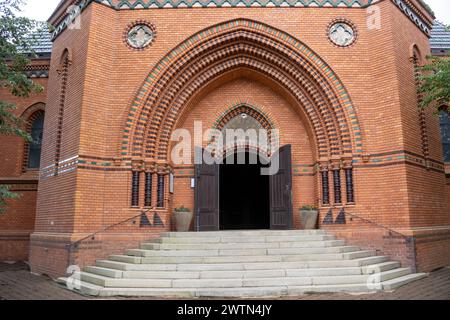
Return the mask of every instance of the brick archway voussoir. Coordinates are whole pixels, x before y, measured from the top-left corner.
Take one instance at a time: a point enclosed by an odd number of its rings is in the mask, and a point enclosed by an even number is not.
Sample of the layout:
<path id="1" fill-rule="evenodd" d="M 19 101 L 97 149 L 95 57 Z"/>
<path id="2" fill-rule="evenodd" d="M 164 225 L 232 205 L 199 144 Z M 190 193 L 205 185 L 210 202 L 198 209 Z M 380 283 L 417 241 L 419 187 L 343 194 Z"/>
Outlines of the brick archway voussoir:
<path id="1" fill-rule="evenodd" d="M 291 72 L 283 72 L 285 76 L 292 76 L 293 72 L 301 68 L 304 72 L 298 73 L 310 77 L 310 84 L 296 90 L 304 90 L 311 91 L 316 87 L 316 94 L 322 95 L 323 103 L 316 104 L 319 108 L 328 104 L 334 124 L 327 120 L 323 130 L 340 134 L 339 139 L 330 139 L 329 154 L 334 150 L 347 154 L 363 153 L 361 128 L 355 111 L 348 94 L 337 76 L 325 62 L 303 43 L 282 31 L 256 21 L 245 19 L 239 19 L 215 25 L 192 36 L 173 50 L 157 64 L 145 81 L 134 102 L 127 121 L 127 133 L 121 145 L 121 155 L 144 156 L 144 147 L 140 141 L 159 139 L 160 133 L 155 124 L 162 124 L 166 117 L 173 118 L 174 114 L 168 107 L 171 101 L 181 96 L 188 97 L 193 94 L 191 90 L 179 90 L 181 84 L 189 80 L 187 74 L 182 72 L 187 67 L 193 67 L 200 57 L 204 56 L 222 45 L 226 44 L 228 51 L 235 43 L 250 43 L 262 45 L 267 49 L 260 52 L 260 56 L 266 59 L 268 64 L 274 64 L 273 57 L 280 56 L 292 61 L 292 65 L 285 65 Z M 205 60 L 196 65 L 197 74 L 207 66 L 209 60 Z M 253 54 L 259 51 L 255 44 L 250 50 Z M 352 138 L 359 136 L 358 149 Z M 321 122 L 317 119 L 310 119 L 316 126 Z M 327 140 L 319 136 L 316 140 L 321 142 Z M 167 137 L 167 131 L 163 131 L 163 138 Z M 153 120 L 148 131 L 149 119 Z M 160 106 L 160 101 L 168 106 Z M 147 130 L 149 135 L 144 137 Z M 227 51 L 222 51 L 225 56 Z"/>
<path id="2" fill-rule="evenodd" d="M 180 99 L 171 104 L 171 112 L 175 114 L 170 117 L 167 117 L 165 122 L 161 126 L 161 132 L 165 139 L 158 139 L 159 144 L 154 143 L 151 150 L 154 152 L 158 151 L 157 157 L 161 160 L 166 160 L 168 149 L 170 142 L 168 138 L 174 126 L 176 121 L 183 112 L 185 107 L 194 94 L 198 92 L 209 82 L 219 77 L 226 72 L 230 72 L 234 69 L 250 66 L 247 64 L 240 63 L 238 58 L 233 65 L 230 63 L 223 68 L 215 68 L 214 72 L 206 71 L 206 75 L 193 79 L 191 84 L 187 90 L 190 93 L 182 94 L 180 95 Z M 317 146 L 317 150 L 321 148 L 326 152 L 329 148 L 326 142 L 330 139 L 326 136 L 325 128 L 322 124 L 324 120 L 319 118 L 317 111 L 314 107 L 309 97 L 301 94 L 303 93 L 299 90 L 297 94 L 298 99 L 303 106 L 305 114 L 310 113 L 310 122 L 315 124 L 313 130 L 316 136 L 324 142 Z M 274 76 L 273 71 L 271 74 L 269 67 L 265 66 L 257 71 L 260 72 L 269 78 L 272 74 L 271 80 L 276 82 L 288 91 L 290 87 L 294 85 L 294 81 L 289 84 L 289 79 L 285 78 L 284 80 Z M 152 138 L 147 135 L 147 143 L 151 143 Z M 254 60 L 250 61 L 255 64 Z"/>

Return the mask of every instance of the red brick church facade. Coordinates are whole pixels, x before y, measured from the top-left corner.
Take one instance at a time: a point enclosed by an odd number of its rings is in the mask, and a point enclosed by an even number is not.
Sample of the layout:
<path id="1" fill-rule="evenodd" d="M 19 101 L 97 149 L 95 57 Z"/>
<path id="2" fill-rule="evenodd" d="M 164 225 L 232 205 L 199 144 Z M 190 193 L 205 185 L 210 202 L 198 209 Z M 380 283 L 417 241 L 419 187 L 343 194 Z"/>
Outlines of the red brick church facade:
<path id="1" fill-rule="evenodd" d="M 280 146 L 291 146 L 292 199 L 292 228 L 300 228 L 298 209 L 307 204 L 320 207 L 320 228 L 328 229 L 349 242 L 376 249 L 421 271 L 429 271 L 450 264 L 450 166 L 444 164 L 439 120 L 430 110 L 418 111 L 417 67 L 424 64 L 430 51 L 429 39 L 434 19 L 419 0 L 327 0 L 257 1 L 245 0 L 157 1 L 83 1 L 63 0 L 49 20 L 55 27 L 51 57 L 35 59 L 27 72 L 46 88 L 43 94 L 16 101 L 17 113 L 26 120 L 31 131 L 35 120 L 45 114 L 40 169 L 28 167 L 31 148 L 18 138 L 1 137 L 0 183 L 10 185 L 23 196 L 11 202 L 5 214 L 0 216 L 0 260 L 30 259 L 32 271 L 56 276 L 64 274 L 68 265 L 86 265 L 111 253 L 116 253 L 173 228 L 171 216 L 175 207 L 196 208 L 195 165 L 176 165 L 169 158 L 174 145 L 170 138 L 174 130 L 184 128 L 193 131 L 195 121 L 202 121 L 204 128 L 222 129 L 233 119 L 243 114 L 257 121 L 261 127 L 280 130 Z M 74 14 L 66 14 L 69 5 L 76 5 Z M 233 195 L 228 195 L 227 202 L 237 201 Z"/>

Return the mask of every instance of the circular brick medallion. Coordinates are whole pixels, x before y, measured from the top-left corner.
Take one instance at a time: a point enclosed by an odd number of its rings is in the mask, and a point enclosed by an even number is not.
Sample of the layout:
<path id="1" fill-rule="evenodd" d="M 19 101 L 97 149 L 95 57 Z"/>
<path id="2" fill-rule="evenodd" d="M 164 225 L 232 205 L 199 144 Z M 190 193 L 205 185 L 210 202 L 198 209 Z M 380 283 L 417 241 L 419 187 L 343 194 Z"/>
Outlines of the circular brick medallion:
<path id="1" fill-rule="evenodd" d="M 135 49 L 139 49 L 140 50 L 145 48 L 151 44 L 154 40 L 156 35 L 156 31 L 153 25 L 143 23 L 139 23 L 132 26 L 127 32 L 126 36 L 126 40 L 128 45 Z"/>
<path id="2" fill-rule="evenodd" d="M 332 24 L 329 29 L 328 34 L 330 40 L 337 46 L 346 47 L 351 45 L 355 42 L 356 38 L 356 31 L 352 25 L 344 21 L 337 21 Z"/>

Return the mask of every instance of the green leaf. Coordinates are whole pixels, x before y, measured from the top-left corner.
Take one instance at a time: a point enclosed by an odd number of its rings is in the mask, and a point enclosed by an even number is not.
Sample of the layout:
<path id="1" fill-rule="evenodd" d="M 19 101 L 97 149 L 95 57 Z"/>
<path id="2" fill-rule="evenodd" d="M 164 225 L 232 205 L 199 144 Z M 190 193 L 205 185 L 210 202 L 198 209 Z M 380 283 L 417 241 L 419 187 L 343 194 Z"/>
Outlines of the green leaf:
<path id="1" fill-rule="evenodd" d="M 5 202 L 9 199 L 17 199 L 21 196 L 17 194 L 10 192 L 10 186 L 4 185 L 0 185 L 0 213 L 4 213 L 7 202 Z"/>
<path id="2" fill-rule="evenodd" d="M 32 49 L 38 38 L 37 35 L 47 30 L 47 25 L 27 18 L 16 16 L 24 2 L 23 0 L 0 0 L 0 89 L 8 90 L 13 96 L 27 98 L 30 94 L 42 92 L 43 88 L 39 84 L 35 83 L 26 76 L 25 69 L 30 63 L 30 59 L 36 57 L 36 53 Z M 7 101 L 0 100 L 0 135 L 13 135 L 21 137 L 31 142 L 31 137 L 25 130 L 23 120 L 14 113 L 16 108 L 15 105 Z M 10 187 L 4 185 L 0 185 L 0 212 L 4 212 L 4 208 L 7 199 L 16 199 L 20 196 L 10 191 Z"/>
<path id="3" fill-rule="evenodd" d="M 450 57 L 440 57 L 430 56 L 426 58 L 431 62 L 421 68 L 422 74 L 419 79 L 420 81 L 420 86 L 418 90 L 422 97 L 420 107 L 425 108 L 431 106 L 435 108 L 436 113 L 439 112 L 439 107 L 450 104 Z"/>

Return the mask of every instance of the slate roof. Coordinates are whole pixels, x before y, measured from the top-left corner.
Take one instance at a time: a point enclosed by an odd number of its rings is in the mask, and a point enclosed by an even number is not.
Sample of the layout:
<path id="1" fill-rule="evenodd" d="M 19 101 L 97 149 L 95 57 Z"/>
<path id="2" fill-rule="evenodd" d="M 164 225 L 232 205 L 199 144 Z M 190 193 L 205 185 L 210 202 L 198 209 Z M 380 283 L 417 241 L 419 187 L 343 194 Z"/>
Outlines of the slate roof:
<path id="1" fill-rule="evenodd" d="M 435 21 L 431 34 L 430 43 L 432 53 L 436 55 L 445 55 L 450 53 L 450 30 L 446 28 L 445 24 Z"/>
<path id="2" fill-rule="evenodd" d="M 49 53 L 52 51 L 52 47 L 51 34 L 47 32 L 43 32 L 35 37 L 36 41 L 34 41 L 32 47 L 36 53 Z"/>
<path id="3" fill-rule="evenodd" d="M 43 31 L 44 32 L 34 33 L 28 37 L 30 45 L 34 52 L 40 57 L 46 57 L 51 55 L 52 50 L 52 46 L 51 35 L 49 32 Z"/>

